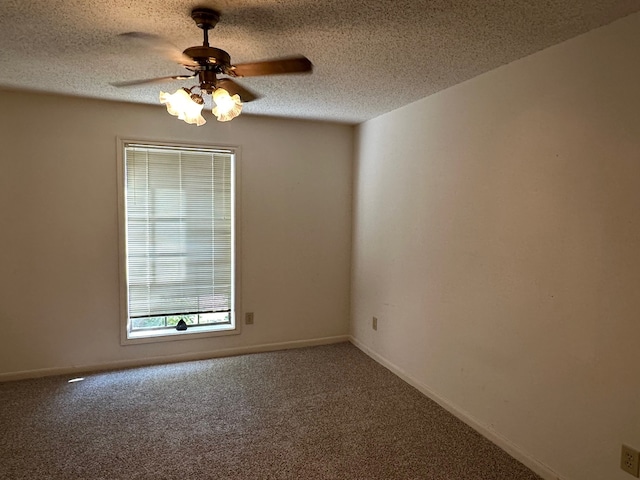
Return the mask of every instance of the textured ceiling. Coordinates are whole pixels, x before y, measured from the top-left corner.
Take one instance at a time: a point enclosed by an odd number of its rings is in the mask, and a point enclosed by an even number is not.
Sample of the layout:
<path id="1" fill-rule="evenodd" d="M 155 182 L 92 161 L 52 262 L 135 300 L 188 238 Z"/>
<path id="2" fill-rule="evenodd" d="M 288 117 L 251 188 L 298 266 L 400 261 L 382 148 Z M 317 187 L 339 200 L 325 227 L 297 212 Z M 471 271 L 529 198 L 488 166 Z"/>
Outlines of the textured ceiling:
<path id="1" fill-rule="evenodd" d="M 123 88 L 111 87 L 109 82 L 182 74 L 185 70 L 138 41 L 117 36 L 123 32 L 138 31 L 161 35 L 181 50 L 202 43 L 202 33 L 188 16 L 194 6 L 212 7 L 223 13 L 220 22 L 210 35 L 210 45 L 228 51 L 234 64 L 297 54 L 305 55 L 314 63 L 314 74 L 246 78 L 238 81 L 263 97 L 245 106 L 245 113 L 329 120 L 353 123 L 364 121 L 492 69 L 640 10 L 639 0 L 215 0 L 0 0 L 0 86 L 142 103 L 157 104 L 159 89 L 171 90 L 194 83 L 187 81 Z"/>

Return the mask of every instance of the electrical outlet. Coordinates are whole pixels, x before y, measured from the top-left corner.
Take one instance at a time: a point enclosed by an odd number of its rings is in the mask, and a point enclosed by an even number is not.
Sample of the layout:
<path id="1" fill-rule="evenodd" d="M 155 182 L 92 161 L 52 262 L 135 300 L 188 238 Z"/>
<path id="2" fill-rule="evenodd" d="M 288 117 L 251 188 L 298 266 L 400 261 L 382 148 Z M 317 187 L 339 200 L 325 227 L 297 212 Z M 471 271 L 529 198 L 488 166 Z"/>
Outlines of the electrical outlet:
<path id="1" fill-rule="evenodd" d="M 372 328 L 377 331 L 378 324 L 378 320 L 377 317 L 374 316 L 372 319 Z"/>
<path id="2" fill-rule="evenodd" d="M 246 325 L 250 325 L 254 324 L 254 313 L 252 312 L 247 312 L 245 315 L 245 323 Z"/>
<path id="3" fill-rule="evenodd" d="M 640 478 L 640 452 L 626 445 L 622 445 L 621 458 L 621 469 L 626 472 L 636 477 Z"/>

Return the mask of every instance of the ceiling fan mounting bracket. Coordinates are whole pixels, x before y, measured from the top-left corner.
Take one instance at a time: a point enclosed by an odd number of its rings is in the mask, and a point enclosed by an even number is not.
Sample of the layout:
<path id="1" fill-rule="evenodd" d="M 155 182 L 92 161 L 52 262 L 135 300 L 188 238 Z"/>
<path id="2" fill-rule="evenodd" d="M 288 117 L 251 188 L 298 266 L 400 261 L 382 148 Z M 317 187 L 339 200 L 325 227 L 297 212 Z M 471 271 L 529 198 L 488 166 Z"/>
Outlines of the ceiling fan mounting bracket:
<path id="1" fill-rule="evenodd" d="M 191 17 L 194 21 L 198 27 L 206 31 L 214 28 L 218 22 L 220 18 L 220 13 L 212 9 L 199 7 L 200 8 L 194 8 L 191 13 Z"/>

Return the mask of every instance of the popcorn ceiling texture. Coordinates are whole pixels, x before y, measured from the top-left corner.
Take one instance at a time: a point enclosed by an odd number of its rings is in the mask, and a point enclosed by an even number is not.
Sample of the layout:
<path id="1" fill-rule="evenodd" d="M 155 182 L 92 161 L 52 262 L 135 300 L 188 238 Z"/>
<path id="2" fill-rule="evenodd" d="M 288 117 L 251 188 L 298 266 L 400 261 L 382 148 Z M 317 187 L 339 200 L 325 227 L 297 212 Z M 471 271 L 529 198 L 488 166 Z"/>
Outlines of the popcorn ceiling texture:
<path id="1" fill-rule="evenodd" d="M 172 90 L 193 84 L 187 81 L 117 89 L 108 82 L 181 74 L 185 71 L 153 50 L 116 35 L 133 30 L 161 35 L 181 50 L 202 43 L 202 34 L 188 16 L 193 6 L 206 6 L 220 10 L 223 18 L 210 35 L 211 45 L 228 51 L 234 64 L 298 54 L 309 56 L 315 67 L 313 75 L 272 76 L 242 79 L 240 83 L 263 96 L 245 107 L 245 113 L 356 123 L 370 119 L 495 68 L 640 10 L 638 0 L 470 0 L 453 2 L 449 0 L 150 0 L 143 2 L 135 0 L 2 0 L 0 10 L 0 87 L 51 92 L 157 105 L 159 89 Z"/>

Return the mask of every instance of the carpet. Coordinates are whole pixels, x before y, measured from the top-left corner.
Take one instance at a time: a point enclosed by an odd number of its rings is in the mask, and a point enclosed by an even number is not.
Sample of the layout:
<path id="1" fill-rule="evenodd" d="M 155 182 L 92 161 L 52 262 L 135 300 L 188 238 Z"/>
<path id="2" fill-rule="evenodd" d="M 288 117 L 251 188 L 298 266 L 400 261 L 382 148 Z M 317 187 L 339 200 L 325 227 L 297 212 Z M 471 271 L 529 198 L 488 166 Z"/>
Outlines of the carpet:
<path id="1" fill-rule="evenodd" d="M 159 479 L 305 479 L 386 480 L 396 479 L 459 480 L 532 480 L 541 478 L 349 343 L 87 374 L 82 382 L 68 383 L 69 375 L 0 383 L 0 478 L 4 480 Z"/>

